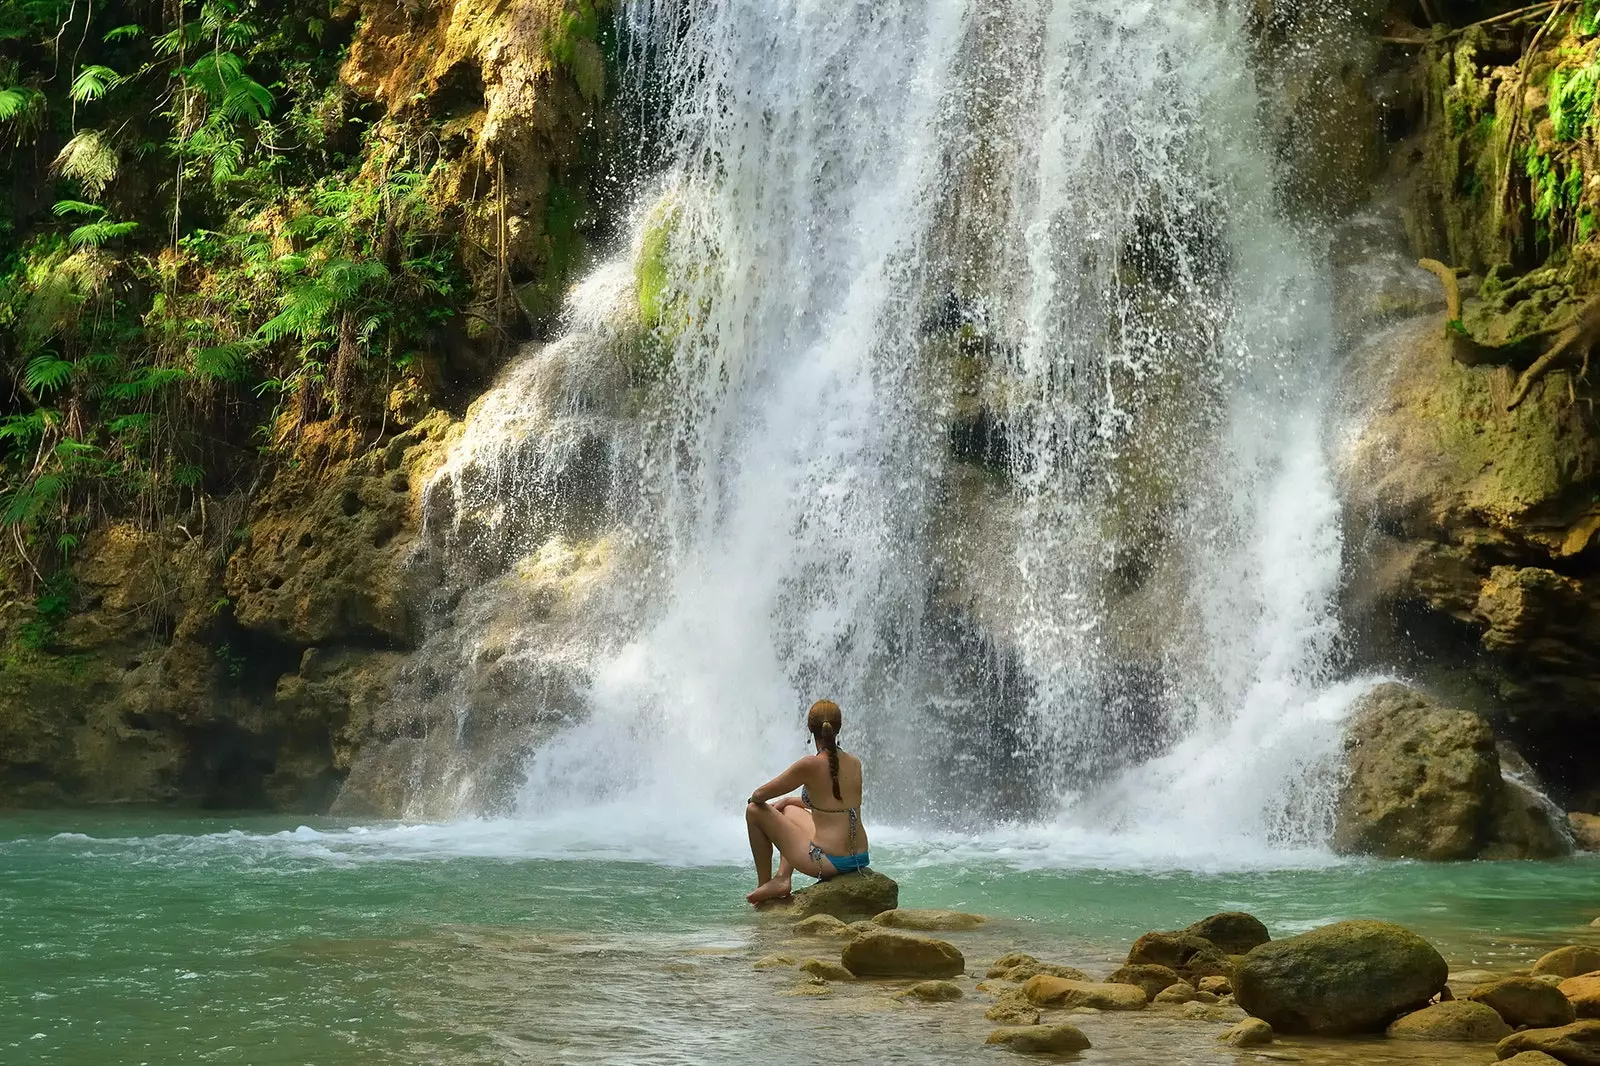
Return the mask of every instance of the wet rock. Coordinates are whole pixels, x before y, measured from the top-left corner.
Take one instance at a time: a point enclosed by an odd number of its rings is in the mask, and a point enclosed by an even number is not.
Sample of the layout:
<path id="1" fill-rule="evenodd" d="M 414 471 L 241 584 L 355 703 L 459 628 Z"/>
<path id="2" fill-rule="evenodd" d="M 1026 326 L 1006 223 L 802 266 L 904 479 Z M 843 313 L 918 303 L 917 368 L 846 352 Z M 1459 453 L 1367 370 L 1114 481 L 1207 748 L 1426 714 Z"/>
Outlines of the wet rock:
<path id="1" fill-rule="evenodd" d="M 1151 964 L 1124 965 L 1106 978 L 1107 983 L 1135 985 L 1143 989 L 1147 998 L 1152 1000 L 1164 990 L 1183 981 L 1182 977 L 1170 967 Z"/>
<path id="2" fill-rule="evenodd" d="M 1153 1002 L 1165 1004 L 1182 1004 L 1195 1001 L 1198 994 L 1196 989 L 1186 982 L 1181 981 L 1162 990 L 1154 997 Z M 1210 999 L 1215 1000 L 1214 996 Z"/>
<path id="3" fill-rule="evenodd" d="M 913 998 L 926 1002 L 948 1002 L 962 998 L 963 990 L 954 982 L 946 980 L 931 980 L 919 982 L 906 989 L 902 995 L 909 998 Z"/>
<path id="4" fill-rule="evenodd" d="M 791 955 L 780 953 L 774 953 L 760 958 L 754 963 L 752 968 L 758 970 L 767 970 L 794 967 L 797 963 L 796 958 Z"/>
<path id="5" fill-rule="evenodd" d="M 1218 996 L 1227 996 L 1232 994 L 1231 983 L 1227 977 L 1219 976 L 1210 976 L 1202 978 L 1198 987 L 1200 991 L 1211 993 Z"/>
<path id="6" fill-rule="evenodd" d="M 1127 958 L 1127 965 L 1155 965 L 1170 968 L 1192 983 L 1206 976 L 1230 976 L 1232 969 L 1227 957 L 1211 941 L 1186 933 L 1153 932 L 1143 935 L 1134 942 Z"/>
<path id="7" fill-rule="evenodd" d="M 799 969 L 821 980 L 834 981 L 849 981 L 854 980 L 854 974 L 840 963 L 828 959 L 816 958 L 810 958 L 799 964 Z"/>
<path id="8" fill-rule="evenodd" d="M 855 939 L 865 933 L 875 931 L 879 927 L 869 920 L 859 920 L 850 923 L 846 926 L 843 935 L 851 939 Z"/>
<path id="9" fill-rule="evenodd" d="M 842 957 L 843 964 L 858 977 L 950 978 L 964 972 L 964 956 L 953 944 L 933 938 L 881 928 L 862 934 L 845 947 Z"/>
<path id="10" fill-rule="evenodd" d="M 1531 972 L 1533 976 L 1553 975 L 1564 979 L 1600 971 L 1600 949 L 1578 945 L 1569 945 L 1547 953 L 1534 963 Z"/>
<path id="11" fill-rule="evenodd" d="M 1559 989 L 1538 978 L 1518 976 L 1490 982 L 1473 989 L 1467 996 L 1468 1000 L 1484 1003 L 1492 1008 L 1512 1027 L 1547 1028 L 1568 1024 L 1575 1020 L 1574 1006 Z"/>
<path id="12" fill-rule="evenodd" d="M 1243 1048 L 1263 1046 L 1274 1041 L 1274 1033 L 1270 1024 L 1259 1018 L 1248 1018 L 1233 1026 L 1217 1038 L 1229 1046 Z"/>
<path id="13" fill-rule="evenodd" d="M 1507 772 L 1504 756 L 1507 745 L 1502 744 L 1502 777 L 1500 793 L 1495 806 L 1486 844 L 1479 854 L 1479 858 L 1489 860 L 1540 859 L 1562 857 L 1572 854 L 1574 845 L 1569 819 L 1544 794 Z"/>
<path id="14" fill-rule="evenodd" d="M 1525 1051 L 1514 1054 L 1508 1059 L 1502 1060 L 1510 1066 L 1561 1066 L 1561 1061 L 1549 1055 L 1539 1051 Z"/>
<path id="15" fill-rule="evenodd" d="M 817 996 L 828 995 L 832 993 L 832 989 L 826 982 L 819 979 L 812 978 L 795 984 L 781 994 L 787 996 Z"/>
<path id="16" fill-rule="evenodd" d="M 872 920 L 877 924 L 889 927 L 917 931 L 960 931 L 974 929 L 989 920 L 984 916 L 960 911 L 921 909 L 896 909 L 877 914 Z"/>
<path id="17" fill-rule="evenodd" d="M 1494 1043 L 1511 1034 L 1511 1028 L 1494 1009 L 1484 1004 L 1470 1001 L 1452 1001 L 1438 1003 L 1404 1016 L 1392 1023 L 1386 1031 L 1389 1038 L 1482 1043 Z"/>
<path id="18" fill-rule="evenodd" d="M 1028 979 L 1023 986 L 1023 993 L 1030 1002 L 1041 1007 L 1090 1008 L 1101 1010 L 1137 1010 L 1145 1008 L 1148 1001 L 1143 989 L 1133 985 L 1076 981 L 1042 974 Z"/>
<path id="19" fill-rule="evenodd" d="M 1496 1047 L 1497 1058 L 1508 1059 L 1519 1053 L 1532 1051 L 1541 1052 L 1556 1059 L 1567 1066 L 1600 1066 L 1600 1021 L 1586 1020 L 1559 1027 L 1523 1030 L 1503 1039 Z"/>
<path id="20" fill-rule="evenodd" d="M 1252 915 L 1242 912 L 1222 912 L 1197 921 L 1180 932 L 1208 940 L 1226 955 L 1241 955 L 1264 943 L 1269 942 L 1271 938 L 1265 925 Z"/>
<path id="21" fill-rule="evenodd" d="M 1233 1024 L 1246 1020 L 1248 1014 L 1237 1006 L 1205 1004 L 1197 1000 L 1183 1005 L 1177 1009 L 1181 1017 L 1192 1020 L 1229 1023 Z"/>
<path id="22" fill-rule="evenodd" d="M 1557 988 L 1570 1001 L 1577 1019 L 1600 1019 L 1600 972 L 1565 979 Z"/>
<path id="23" fill-rule="evenodd" d="M 844 921 L 830 914 L 817 914 L 795 923 L 794 933 L 801 936 L 840 937 L 847 934 L 848 927 Z"/>
<path id="24" fill-rule="evenodd" d="M 1092 1047 L 1089 1039 L 1082 1031 L 1071 1025 L 1062 1023 L 1050 1025 L 1009 1026 L 996 1029 L 986 1039 L 986 1044 L 1005 1045 L 1009 1050 L 1024 1053 L 1060 1054 L 1086 1050 Z"/>
<path id="25" fill-rule="evenodd" d="M 1580 812 L 1569 812 L 1568 817 L 1573 830 L 1576 844 L 1582 850 L 1593 852 L 1600 851 L 1600 815 Z"/>
<path id="26" fill-rule="evenodd" d="M 1041 961 L 1034 956 L 1021 952 L 1011 952 L 998 959 L 987 971 L 986 978 L 1020 983 L 1041 973 L 1070 980 L 1088 981 L 1088 975 L 1075 968 Z"/>
<path id="27" fill-rule="evenodd" d="M 1423 1007 L 1444 988 L 1449 969 L 1437 951 L 1421 937 L 1393 923 L 1360 920 L 1335 923 L 1310 932 L 1262 945 L 1248 953 L 1233 978 L 1236 1000 L 1246 1011 L 1269 1022 L 1277 1031 L 1329 1035 L 1380 1031 L 1398 1016 Z"/>
<path id="28" fill-rule="evenodd" d="M 1040 1015 L 1039 1010 L 1030 1003 L 1019 988 L 1011 988 L 1000 993 L 995 1002 L 985 1012 L 985 1019 L 1009 1026 L 1026 1026 L 1038 1024 Z"/>
<path id="29" fill-rule="evenodd" d="M 846 921 L 869 919 L 882 912 L 893 910 L 898 906 L 898 885 L 892 879 L 869 869 L 858 872 L 846 874 L 816 884 L 794 894 L 794 914 L 802 918 L 820 914 L 828 914 Z"/>

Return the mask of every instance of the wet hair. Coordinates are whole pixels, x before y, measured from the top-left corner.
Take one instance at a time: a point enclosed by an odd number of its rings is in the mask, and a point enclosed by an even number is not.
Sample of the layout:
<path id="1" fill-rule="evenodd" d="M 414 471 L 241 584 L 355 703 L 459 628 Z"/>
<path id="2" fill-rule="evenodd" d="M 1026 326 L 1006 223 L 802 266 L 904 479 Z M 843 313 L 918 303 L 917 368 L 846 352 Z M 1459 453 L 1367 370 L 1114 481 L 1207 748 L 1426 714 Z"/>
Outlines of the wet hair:
<path id="1" fill-rule="evenodd" d="M 827 754 L 834 798 L 843 801 L 839 783 L 837 737 L 842 725 L 842 714 L 837 704 L 829 700 L 819 700 L 812 705 L 807 716 L 807 728 L 820 743 Z"/>

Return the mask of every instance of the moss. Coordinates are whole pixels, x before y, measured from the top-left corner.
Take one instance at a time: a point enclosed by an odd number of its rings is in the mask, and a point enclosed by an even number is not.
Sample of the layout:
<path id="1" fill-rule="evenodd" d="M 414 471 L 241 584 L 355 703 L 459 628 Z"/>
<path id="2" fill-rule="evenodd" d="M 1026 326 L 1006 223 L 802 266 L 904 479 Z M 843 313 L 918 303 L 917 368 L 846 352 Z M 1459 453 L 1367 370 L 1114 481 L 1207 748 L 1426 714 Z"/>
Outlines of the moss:
<path id="1" fill-rule="evenodd" d="M 519 289 L 519 295 L 529 314 L 536 319 L 549 319 L 559 311 L 567 286 L 587 263 L 589 250 L 584 228 L 591 210 L 588 198 L 580 188 L 558 183 L 551 186 L 547 196 L 544 216 L 543 249 L 543 264 L 538 280 Z"/>
<path id="2" fill-rule="evenodd" d="M 572 75 L 581 97 L 590 102 L 598 102 L 605 94 L 605 61 L 599 43 L 602 13 L 610 6 L 602 0 L 598 4 L 592 0 L 576 0 L 557 17 L 546 33 L 545 48 L 552 62 L 566 69 Z"/>

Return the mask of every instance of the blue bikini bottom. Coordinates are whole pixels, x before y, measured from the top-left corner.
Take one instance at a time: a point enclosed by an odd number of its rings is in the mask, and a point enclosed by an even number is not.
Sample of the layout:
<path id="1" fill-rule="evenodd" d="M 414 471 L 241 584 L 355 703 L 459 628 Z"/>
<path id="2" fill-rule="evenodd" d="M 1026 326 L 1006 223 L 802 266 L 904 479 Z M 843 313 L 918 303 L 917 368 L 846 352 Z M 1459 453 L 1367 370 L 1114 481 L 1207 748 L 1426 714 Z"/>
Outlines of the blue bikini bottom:
<path id="1" fill-rule="evenodd" d="M 827 854 L 814 842 L 809 849 L 809 855 L 812 860 L 819 863 L 825 858 L 830 862 L 839 874 L 853 872 L 866 868 L 870 865 L 870 851 L 864 851 L 848 856 L 836 856 Z"/>

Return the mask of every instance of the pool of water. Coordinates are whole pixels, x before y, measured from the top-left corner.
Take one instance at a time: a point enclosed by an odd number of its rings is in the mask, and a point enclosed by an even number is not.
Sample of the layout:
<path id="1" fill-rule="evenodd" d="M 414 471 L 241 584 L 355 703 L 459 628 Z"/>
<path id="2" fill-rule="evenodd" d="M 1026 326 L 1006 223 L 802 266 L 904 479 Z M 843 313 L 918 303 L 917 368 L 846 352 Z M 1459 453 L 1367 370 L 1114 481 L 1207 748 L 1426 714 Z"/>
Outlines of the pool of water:
<path id="1" fill-rule="evenodd" d="M 895 984 L 838 985 L 828 996 L 793 996 L 794 971 L 752 969 L 767 953 L 828 954 L 830 942 L 792 943 L 786 919 L 752 912 L 740 898 L 750 888 L 730 825 L 717 827 L 711 852 L 637 826 L 514 822 L 365 826 L 259 817 L 189 817 L 121 812 L 6 815 L 0 828 L 0 1061 L 51 1063 L 720 1063 L 780 1057 L 840 1063 L 1005 1061 L 1004 1052 L 984 1048 L 986 998 L 974 988 L 957 1004 L 924 1007 L 894 998 Z M 1103 974 L 1116 966 L 1133 937 L 1229 908 L 1252 911 L 1280 936 L 1349 916 L 1396 919 L 1433 940 L 1456 969 L 1514 970 L 1557 943 L 1600 941 L 1600 861 L 1437 865 L 1338 861 L 1312 854 L 1165 862 L 1038 831 L 940 838 L 874 828 L 874 866 L 900 880 L 904 905 L 977 910 L 995 919 L 978 932 L 954 935 L 978 978 L 992 957 L 1017 948 Z M 1253 1062 L 1214 1045 L 1220 1025 L 1149 1014 L 1075 1018 L 1097 1044 L 1082 1062 Z M 1421 1049 L 1369 1041 L 1358 1047 L 1365 1062 L 1465 1061 Z M 1278 1048 L 1305 1061 L 1348 1061 L 1358 1046 L 1300 1043 Z"/>

